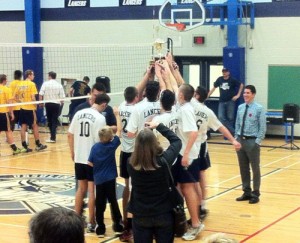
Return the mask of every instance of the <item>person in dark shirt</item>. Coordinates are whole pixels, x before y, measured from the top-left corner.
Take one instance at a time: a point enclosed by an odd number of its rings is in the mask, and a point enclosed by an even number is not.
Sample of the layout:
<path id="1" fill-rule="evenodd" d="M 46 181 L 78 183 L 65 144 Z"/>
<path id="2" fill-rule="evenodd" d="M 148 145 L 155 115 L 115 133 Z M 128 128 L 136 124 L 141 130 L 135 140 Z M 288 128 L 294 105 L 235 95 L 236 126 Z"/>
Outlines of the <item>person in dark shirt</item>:
<path id="1" fill-rule="evenodd" d="M 220 93 L 219 103 L 218 110 L 218 117 L 221 122 L 231 133 L 234 137 L 235 130 L 234 132 L 235 114 L 235 104 L 237 100 L 240 96 L 242 92 L 244 86 L 241 82 L 230 76 L 230 72 L 227 68 L 223 68 L 222 73 L 223 75 L 218 78 L 214 83 L 214 87 L 209 91 L 208 96 L 209 97 L 214 92 L 217 87 L 219 87 Z"/>
<path id="2" fill-rule="evenodd" d="M 71 98 L 72 97 L 76 97 L 85 96 L 91 93 L 91 89 L 88 85 L 88 84 L 90 80 L 88 76 L 84 76 L 83 81 L 75 81 L 71 87 L 69 93 Z M 84 99 L 79 99 L 71 100 L 71 103 L 69 107 L 69 117 L 70 121 L 71 121 L 75 113 L 75 110 L 77 106 L 85 102 L 86 100 L 86 98 L 82 98 Z"/>
<path id="3" fill-rule="evenodd" d="M 131 180 L 132 186 L 131 197 L 128 206 L 128 211 L 133 214 L 133 228 L 134 242 L 152 242 L 154 235 L 156 242 L 170 243 L 174 241 L 174 217 L 172 211 L 172 205 L 169 199 L 168 179 L 166 176 L 166 162 L 170 167 L 177 157 L 182 145 L 181 140 L 168 128 L 161 123 L 150 122 L 146 122 L 146 128 L 140 131 L 136 138 L 135 147 L 127 167 Z M 155 135 L 150 129 L 155 129 L 170 141 L 170 146 L 165 150 L 159 145 Z"/>
<path id="4" fill-rule="evenodd" d="M 91 98 L 85 102 L 77 106 L 74 112 L 74 114 L 78 111 L 83 109 L 91 107 L 94 102 L 95 102 L 95 96 L 96 98 L 97 94 L 101 94 L 106 93 L 106 90 L 104 85 L 100 83 L 95 83 L 92 88 L 91 94 Z M 112 107 L 108 105 L 103 112 L 100 113 L 104 116 L 106 120 L 106 124 L 112 128 L 115 133 L 117 129 L 117 123 L 116 118 L 113 111 Z"/>

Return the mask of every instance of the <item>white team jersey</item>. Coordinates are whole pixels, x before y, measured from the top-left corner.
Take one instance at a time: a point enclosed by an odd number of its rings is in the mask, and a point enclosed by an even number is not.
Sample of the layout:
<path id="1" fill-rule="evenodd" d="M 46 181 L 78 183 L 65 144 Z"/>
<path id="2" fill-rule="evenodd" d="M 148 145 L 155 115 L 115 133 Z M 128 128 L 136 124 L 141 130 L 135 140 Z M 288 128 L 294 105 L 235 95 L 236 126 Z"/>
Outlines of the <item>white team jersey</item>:
<path id="1" fill-rule="evenodd" d="M 195 114 L 197 122 L 196 122 L 198 129 L 198 135 L 197 142 L 202 143 L 206 141 L 207 139 L 207 132 L 208 128 L 212 128 L 215 131 L 219 129 L 222 125 L 222 124 L 218 119 L 212 110 L 202 103 L 201 103 L 194 98 L 190 101 L 195 111 Z"/>
<path id="2" fill-rule="evenodd" d="M 196 124 L 196 118 L 194 112 L 194 110 L 190 102 L 188 102 L 181 105 L 177 105 L 177 115 L 178 123 L 177 136 L 181 139 L 182 143 L 182 147 L 180 153 L 183 156 L 185 150 L 189 139 L 189 132 L 196 131 L 198 131 Z M 199 145 L 196 143 L 194 143 L 189 154 L 189 161 L 191 164 L 193 160 L 197 158 L 199 153 L 200 149 Z"/>
<path id="3" fill-rule="evenodd" d="M 119 113 L 122 124 L 121 139 L 121 150 L 124 152 L 130 153 L 134 151 L 134 144 L 135 138 L 129 138 L 127 134 L 127 127 L 132 113 L 135 107 L 135 105 L 125 103 L 127 102 L 125 101 L 121 103 L 119 107 Z"/>
<path id="4" fill-rule="evenodd" d="M 168 111 L 154 117 L 153 120 L 155 122 L 161 123 L 163 124 L 175 133 L 178 127 L 178 120 L 176 116 L 176 112 L 174 111 Z M 161 146 L 165 149 L 167 149 L 168 148 L 170 144 L 168 140 L 163 136 L 155 129 L 153 131 L 157 137 L 160 142 Z"/>
<path id="5" fill-rule="evenodd" d="M 55 80 L 51 79 L 51 80 L 46 81 L 43 83 L 39 93 L 39 95 L 42 95 L 44 100 L 55 100 L 65 98 L 65 94 L 62 85 Z M 55 103 L 60 104 L 60 102 L 58 101 L 54 102 L 54 101 L 50 103 Z"/>
<path id="6" fill-rule="evenodd" d="M 74 135 L 74 143 L 75 163 L 87 164 L 88 158 L 92 147 L 95 143 L 99 142 L 99 137 L 98 133 L 100 129 L 106 125 L 106 121 L 104 116 L 94 108 L 86 108 L 75 113 L 71 123 L 68 131 Z"/>
<path id="7" fill-rule="evenodd" d="M 154 102 L 150 102 L 145 98 L 144 100 L 135 105 L 135 107 L 132 113 L 127 127 L 127 131 L 133 133 L 139 132 L 139 131 L 143 130 L 145 126 L 145 122 L 152 121 L 153 117 L 160 114 L 160 102 L 158 101 Z"/>

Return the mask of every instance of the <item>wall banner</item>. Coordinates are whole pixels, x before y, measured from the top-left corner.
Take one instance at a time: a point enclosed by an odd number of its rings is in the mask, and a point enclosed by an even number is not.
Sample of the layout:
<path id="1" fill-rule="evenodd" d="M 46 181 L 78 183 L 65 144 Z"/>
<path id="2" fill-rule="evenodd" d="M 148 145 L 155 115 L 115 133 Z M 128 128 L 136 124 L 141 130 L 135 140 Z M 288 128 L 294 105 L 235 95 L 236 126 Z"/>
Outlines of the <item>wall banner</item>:
<path id="1" fill-rule="evenodd" d="M 146 0 L 119 0 L 119 5 L 120 7 L 125 6 L 146 6 Z"/>
<path id="2" fill-rule="evenodd" d="M 65 0 L 65 8 L 84 7 L 90 7 L 90 0 Z"/>

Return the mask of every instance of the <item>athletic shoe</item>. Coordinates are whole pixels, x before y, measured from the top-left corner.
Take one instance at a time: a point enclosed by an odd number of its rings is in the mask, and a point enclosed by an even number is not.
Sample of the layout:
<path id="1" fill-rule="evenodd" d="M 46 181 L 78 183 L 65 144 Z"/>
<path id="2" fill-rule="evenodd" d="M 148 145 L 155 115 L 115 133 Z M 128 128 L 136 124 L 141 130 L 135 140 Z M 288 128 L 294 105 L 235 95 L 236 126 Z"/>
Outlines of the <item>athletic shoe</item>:
<path id="1" fill-rule="evenodd" d="M 126 242 L 133 241 L 133 233 L 131 229 L 130 230 L 126 230 L 119 236 L 119 240 L 122 242 Z"/>
<path id="2" fill-rule="evenodd" d="M 87 226 L 87 233 L 91 233 L 95 232 L 96 224 L 94 224 L 88 223 Z"/>
<path id="3" fill-rule="evenodd" d="M 124 231 L 124 226 L 122 222 L 121 221 L 118 223 L 113 223 L 113 226 L 112 227 L 115 233 L 115 235 L 121 235 Z"/>
<path id="4" fill-rule="evenodd" d="M 97 225 L 95 229 L 96 234 L 98 238 L 104 238 L 106 230 L 105 225 L 101 226 Z"/>
<path id="5" fill-rule="evenodd" d="M 13 151 L 13 155 L 16 155 L 22 152 L 20 148 L 17 148 L 17 149 Z"/>
<path id="6" fill-rule="evenodd" d="M 54 140 L 49 139 L 45 141 L 47 142 L 45 143 L 56 143 L 56 141 Z"/>
<path id="7" fill-rule="evenodd" d="M 33 150 L 29 148 L 22 148 L 21 151 L 21 153 L 26 153 L 34 151 Z"/>
<path id="8" fill-rule="evenodd" d="M 188 228 L 187 232 L 182 236 L 182 239 L 188 241 L 190 241 L 195 240 L 198 235 L 204 228 L 205 227 L 204 224 L 201 223 L 198 227 L 192 227 Z"/>
<path id="9" fill-rule="evenodd" d="M 48 147 L 45 145 L 41 144 L 35 148 L 36 151 L 40 151 L 45 149 Z"/>

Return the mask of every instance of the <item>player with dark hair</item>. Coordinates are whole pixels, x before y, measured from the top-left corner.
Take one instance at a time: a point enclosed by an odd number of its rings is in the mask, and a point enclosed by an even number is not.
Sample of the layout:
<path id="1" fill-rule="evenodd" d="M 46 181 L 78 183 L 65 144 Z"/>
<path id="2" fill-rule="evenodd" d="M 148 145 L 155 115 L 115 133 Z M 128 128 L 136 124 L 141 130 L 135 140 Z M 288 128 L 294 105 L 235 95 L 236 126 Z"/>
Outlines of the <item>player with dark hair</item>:
<path id="1" fill-rule="evenodd" d="M 18 148 L 17 148 L 14 142 L 13 136 L 10 124 L 9 113 L 12 120 L 14 119 L 14 114 L 12 108 L 13 107 L 0 107 L 0 132 L 4 131 L 6 135 L 7 141 L 10 145 L 10 146 L 13 151 L 13 155 L 20 153 L 22 151 Z M 13 97 L 11 91 L 8 87 L 5 86 L 7 81 L 7 76 L 4 74 L 0 74 L 0 105 L 3 105 L 12 103 Z"/>
<path id="2" fill-rule="evenodd" d="M 161 114 L 158 115 L 154 117 L 152 121 L 154 122 L 161 123 L 168 127 L 171 131 L 176 132 L 176 131 L 178 127 L 178 119 L 177 119 L 175 110 L 171 110 L 174 106 L 175 102 L 175 94 L 171 91 L 167 89 L 167 90 L 162 91 L 160 99 L 161 107 Z M 158 132 L 155 129 L 154 132 L 156 135 L 161 144 L 161 145 L 165 150 L 169 145 L 169 141 L 163 136 Z"/>
<path id="3" fill-rule="evenodd" d="M 20 116 L 21 132 L 21 139 L 23 148 L 21 152 L 32 152 L 32 149 L 29 148 L 26 142 L 26 131 L 28 126 L 32 126 L 34 138 L 35 138 L 36 149 L 34 150 L 39 151 L 43 150 L 47 148 L 47 146 L 42 144 L 39 139 L 39 133 L 36 114 L 36 104 L 27 104 L 25 105 L 21 104 Z M 14 96 L 16 100 L 21 103 L 24 102 L 29 102 L 36 101 L 36 95 L 38 94 L 36 86 L 34 82 L 33 83 L 34 77 L 34 72 L 31 70 L 25 70 L 25 80 L 19 83 L 18 84 L 15 89 Z"/>
<path id="4" fill-rule="evenodd" d="M 182 237 L 185 240 L 194 240 L 201 231 L 203 230 L 204 226 L 199 219 L 198 214 L 198 195 L 196 190 L 199 179 L 199 175 L 198 164 L 193 162 L 198 157 L 199 151 L 199 147 L 196 142 L 198 131 L 194 109 L 190 102 L 194 94 L 194 88 L 188 84 L 182 84 L 179 88 L 177 99 L 178 103 L 177 115 L 178 123 L 177 135 L 182 140 L 182 148 L 175 164 L 172 168 L 172 172 L 175 180 L 177 181 L 184 196 L 191 218 L 191 226 Z"/>
<path id="5" fill-rule="evenodd" d="M 145 126 L 145 122 L 150 121 L 152 120 L 154 116 L 160 114 L 160 103 L 158 99 L 160 89 L 159 87 L 159 83 L 155 81 L 148 81 L 146 85 L 145 93 L 146 97 L 142 101 L 137 104 L 136 105 L 134 110 L 132 113 L 131 118 L 129 122 L 127 128 L 129 138 L 130 137 L 134 137 L 139 131 L 143 130 Z"/>
<path id="6" fill-rule="evenodd" d="M 75 197 L 75 210 L 77 214 L 82 215 L 83 200 L 88 190 L 89 201 L 88 199 L 89 217 L 88 231 L 94 231 L 95 227 L 95 200 L 94 191 L 93 172 L 92 167 L 88 166 L 88 156 L 93 145 L 99 141 L 98 133 L 100 129 L 106 125 L 105 118 L 101 113 L 106 107 L 110 100 L 109 96 L 106 94 L 98 94 L 92 107 L 81 110 L 76 113 L 70 125 L 68 133 L 68 140 L 72 159 L 75 163 L 75 175 L 78 182 L 78 188 Z"/>
<path id="7" fill-rule="evenodd" d="M 20 83 L 22 80 L 22 71 L 20 70 L 15 70 L 14 75 L 14 80 L 10 82 L 9 87 L 11 90 L 12 94 L 16 93 L 15 92 L 15 89 L 19 82 Z M 11 121 L 11 130 L 14 131 L 16 123 L 17 124 L 19 125 L 20 107 L 21 106 L 17 105 L 12 107 L 14 115 L 14 119 L 12 120 Z M 16 101 L 13 101 L 13 103 L 16 103 Z"/>
<path id="8" fill-rule="evenodd" d="M 106 93 L 106 89 L 104 85 L 102 83 L 98 82 L 97 82 L 92 86 L 91 97 L 87 101 L 77 106 L 74 112 L 74 114 L 78 111 L 83 109 L 91 107 L 95 101 L 95 97 L 99 94 L 103 94 Z M 115 115 L 114 115 L 112 107 L 110 105 L 106 105 L 108 106 L 100 113 L 105 117 L 106 121 L 106 124 L 112 128 L 115 133 L 117 129 L 117 123 Z"/>
<path id="9" fill-rule="evenodd" d="M 128 136 L 127 126 L 131 118 L 131 116 L 135 108 L 135 105 L 138 101 L 138 88 L 131 86 L 125 89 L 124 94 L 125 101 L 121 103 L 116 114 L 117 119 L 119 119 L 122 125 L 121 134 L 121 149 L 119 161 L 120 165 L 120 175 L 125 181 L 125 186 L 122 197 L 123 215 L 125 229 L 124 233 L 120 236 L 120 240 L 123 241 L 128 240 L 132 238 L 132 219 L 131 215 L 127 216 L 127 206 L 129 199 L 130 194 L 129 187 L 129 176 L 127 168 L 128 161 L 134 149 L 134 144 L 135 138 Z"/>
<path id="10" fill-rule="evenodd" d="M 207 137 L 207 132 L 210 127 L 215 131 L 220 131 L 233 145 L 236 150 L 239 150 L 241 146 L 234 138 L 229 131 L 218 119 L 212 110 L 207 107 L 204 103 L 207 97 L 207 90 L 199 85 L 195 91 L 194 98 L 190 101 L 194 109 L 197 122 L 198 130 L 198 136 L 196 141 L 199 145 L 200 149 L 198 157 L 194 163 L 198 163 L 199 169 L 199 181 L 200 185 L 199 194 L 199 200 L 201 203 L 199 209 L 199 215 L 200 219 L 204 219 L 207 215 L 208 211 L 206 208 L 206 202 L 207 194 L 206 185 L 207 187 L 206 179 L 206 175 L 205 171 L 211 166 L 210 159 L 208 152 Z"/>

